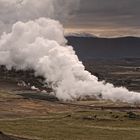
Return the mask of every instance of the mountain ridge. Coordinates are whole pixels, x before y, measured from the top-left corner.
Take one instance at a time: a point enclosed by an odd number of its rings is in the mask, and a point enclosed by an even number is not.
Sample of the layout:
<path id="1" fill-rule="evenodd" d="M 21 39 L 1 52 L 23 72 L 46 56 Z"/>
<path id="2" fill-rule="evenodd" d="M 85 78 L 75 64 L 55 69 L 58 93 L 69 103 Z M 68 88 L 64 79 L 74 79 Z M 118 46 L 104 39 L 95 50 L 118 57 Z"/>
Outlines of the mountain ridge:
<path id="1" fill-rule="evenodd" d="M 113 38 L 109 38 L 93 37 L 74 36 L 73 36 L 72 35 L 70 36 L 66 36 L 66 37 L 68 41 L 68 45 L 74 46 L 73 47 L 76 52 L 76 53 L 80 59 L 98 58 L 102 58 L 107 59 L 114 58 L 118 59 L 119 58 L 140 58 L 140 38 L 138 37 L 129 36 Z"/>

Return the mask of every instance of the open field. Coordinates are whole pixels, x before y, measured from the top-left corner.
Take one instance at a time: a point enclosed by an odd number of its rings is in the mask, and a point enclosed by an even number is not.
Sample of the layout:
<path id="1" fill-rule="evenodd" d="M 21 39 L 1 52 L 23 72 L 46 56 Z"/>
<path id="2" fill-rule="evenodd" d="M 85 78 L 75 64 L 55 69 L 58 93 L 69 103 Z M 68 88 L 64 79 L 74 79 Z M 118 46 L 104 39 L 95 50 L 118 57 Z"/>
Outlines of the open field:
<path id="1" fill-rule="evenodd" d="M 122 115 L 126 114 L 124 113 L 117 113 L 113 112 L 113 115 L 110 115 L 110 112 L 90 111 L 85 112 L 85 110 L 82 112 L 72 112 L 66 113 L 50 114 L 46 116 L 42 117 L 28 118 L 24 118 L 9 120 L 4 120 L 0 121 L 1 130 L 6 133 L 20 136 L 33 139 L 40 139 L 45 140 L 50 139 L 73 140 L 77 139 L 88 140 L 108 140 L 113 138 L 115 140 L 119 139 L 122 140 L 139 140 L 140 136 L 139 131 L 140 133 L 140 122 L 139 120 L 123 119 Z M 119 119 L 115 119 L 111 117 L 115 114 L 119 115 Z M 97 115 L 96 119 L 92 116 Z"/>
<path id="2" fill-rule="evenodd" d="M 98 100 L 86 100 L 71 102 L 62 102 L 57 99 L 53 96 L 49 94 L 45 94 L 25 88 L 17 86 L 17 81 L 22 79 L 26 80 L 26 76 L 17 76 L 11 73 L 6 77 L 1 72 L 0 77 L 0 131 L 4 133 L 0 133 L 0 140 L 113 140 L 140 140 L 140 105 L 137 104 L 133 105 L 125 103 L 119 102 L 119 101 L 115 103 L 110 101 Z M 133 74 L 135 71 L 134 67 L 139 67 L 135 65 L 132 69 L 132 66 L 124 65 L 117 65 L 113 67 L 109 66 L 109 64 L 104 65 L 105 69 L 100 69 L 102 65 L 98 63 L 95 67 L 95 72 L 92 68 L 92 63 L 87 63 L 86 68 L 90 68 L 89 70 L 94 73 L 101 75 L 101 78 L 105 78 L 109 81 L 115 81 L 115 79 L 119 80 L 118 76 L 124 73 L 124 77 L 120 76 L 121 80 L 125 82 L 125 79 L 132 79 L 131 84 L 126 85 L 130 88 L 134 89 L 135 91 L 139 91 L 139 82 L 134 82 L 136 86 L 129 86 L 133 84 L 133 80 L 137 79 L 139 81 L 139 69 L 136 70 L 137 74 Z M 33 78 L 28 77 L 33 81 Z M 131 73 L 128 72 L 130 69 Z M 37 86 L 38 84 L 36 80 Z M 107 73 L 105 72 L 110 71 Z"/>
<path id="3" fill-rule="evenodd" d="M 78 139 L 87 140 L 112 140 L 112 138 L 115 140 L 119 139 L 122 140 L 138 140 L 140 137 L 140 110 L 138 106 L 133 106 L 134 108 L 130 108 L 133 107 L 124 103 L 113 103 L 110 101 L 81 101 L 73 103 L 63 103 L 56 101 L 50 101 L 38 99 L 30 98 L 23 98 L 22 96 L 16 95 L 12 96 L 8 96 L 8 100 L 4 97 L 3 99 L 3 93 L 1 93 L 0 109 L 0 131 L 4 132 L 4 133 L 9 135 L 16 136 L 29 139 L 36 139 L 45 140 L 50 139 L 57 140 L 61 139 L 62 140 L 80 140 Z M 109 107 L 119 107 L 114 109 L 106 108 L 100 108 L 100 106 Z"/>
<path id="4" fill-rule="evenodd" d="M 95 110 L 91 108 L 85 107 L 81 107 L 68 105 L 64 105 L 56 104 L 52 106 L 57 107 L 53 111 L 53 107 L 51 111 L 45 112 L 44 113 L 45 109 L 41 110 L 41 106 L 38 105 L 42 102 L 31 101 L 30 105 L 25 101 L 21 103 L 27 105 L 26 110 L 22 108 L 16 112 L 14 111 L 19 107 L 15 107 L 13 110 L 8 112 L 12 114 L 8 114 L 7 108 L 3 116 L 0 120 L 0 130 L 6 134 L 17 136 L 30 139 L 40 139 L 45 140 L 50 139 L 57 140 L 61 139 L 62 140 L 76 140 L 80 139 L 85 140 L 111 140 L 112 138 L 115 140 L 119 139 L 122 140 L 139 140 L 140 136 L 140 114 L 139 110 L 136 110 L 132 113 L 136 114 L 134 116 L 129 114 L 129 110 L 120 111 L 116 110 Z M 47 102 L 45 106 L 47 110 L 51 104 L 51 102 Z M 31 110 L 31 109 L 35 111 L 33 112 Z M 37 110 L 41 111 L 35 112 Z"/>

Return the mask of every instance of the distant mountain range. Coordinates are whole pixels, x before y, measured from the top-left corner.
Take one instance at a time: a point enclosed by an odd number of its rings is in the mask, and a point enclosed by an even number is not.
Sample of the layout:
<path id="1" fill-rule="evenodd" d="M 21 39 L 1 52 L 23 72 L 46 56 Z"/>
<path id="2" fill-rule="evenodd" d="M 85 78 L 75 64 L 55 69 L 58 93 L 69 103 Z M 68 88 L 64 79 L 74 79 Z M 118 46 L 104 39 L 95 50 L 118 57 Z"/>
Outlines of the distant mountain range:
<path id="1" fill-rule="evenodd" d="M 124 58 L 140 58 L 140 38 L 136 37 L 132 37 L 130 36 L 126 37 L 114 38 L 101 38 L 87 34 L 71 34 L 66 36 L 69 45 L 72 45 L 77 54 L 80 59 L 86 59 L 99 58 L 110 59 L 115 58 L 113 59 Z"/>

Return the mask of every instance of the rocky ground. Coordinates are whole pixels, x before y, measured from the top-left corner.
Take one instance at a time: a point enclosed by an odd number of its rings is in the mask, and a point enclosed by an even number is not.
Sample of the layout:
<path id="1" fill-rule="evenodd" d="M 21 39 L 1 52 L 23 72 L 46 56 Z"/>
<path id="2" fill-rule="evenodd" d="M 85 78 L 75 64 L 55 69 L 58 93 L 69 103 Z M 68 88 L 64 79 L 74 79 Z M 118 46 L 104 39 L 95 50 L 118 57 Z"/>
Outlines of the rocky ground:
<path id="1" fill-rule="evenodd" d="M 112 83 L 116 86 L 122 86 L 126 87 L 130 90 L 131 90 L 135 91 L 140 92 L 140 58 L 135 58 L 131 59 L 126 58 L 126 59 L 92 59 L 86 60 L 85 59 L 84 64 L 87 70 L 98 77 L 99 77 L 99 80 L 104 80 L 108 82 Z"/>

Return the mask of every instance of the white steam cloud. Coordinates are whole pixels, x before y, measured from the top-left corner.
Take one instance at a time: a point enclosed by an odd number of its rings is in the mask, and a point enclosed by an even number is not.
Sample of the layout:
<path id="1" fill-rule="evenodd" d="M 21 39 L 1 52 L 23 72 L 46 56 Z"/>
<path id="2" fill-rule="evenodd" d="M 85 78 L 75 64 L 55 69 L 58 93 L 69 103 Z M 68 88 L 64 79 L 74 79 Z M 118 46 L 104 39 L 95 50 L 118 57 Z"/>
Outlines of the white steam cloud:
<path id="1" fill-rule="evenodd" d="M 47 17 L 58 20 L 62 22 L 64 22 L 69 16 L 74 14 L 74 12 L 78 9 L 80 0 L 0 0 L 0 34 L 6 31 L 9 32 L 11 31 L 11 28 L 14 23 L 18 21 L 22 21 L 24 22 L 30 20 L 34 20 L 41 17 Z"/>
<path id="2" fill-rule="evenodd" d="M 57 18 L 57 13 L 54 8 L 56 6 L 59 12 L 65 10 L 65 14 L 61 16 L 65 18 L 66 14 L 70 13 L 71 6 L 74 6 L 74 2 L 79 2 L 74 0 L 39 0 L 41 1 L 33 0 L 28 1 L 26 0 L 20 1 L 25 5 L 20 12 L 20 16 L 21 21 L 17 22 L 13 25 L 10 33 L 3 33 L 0 40 L 0 64 L 5 65 L 9 70 L 13 67 L 16 69 L 21 69 L 25 70 L 30 68 L 35 70 L 35 74 L 45 76 L 46 82 L 50 83 L 57 97 L 62 100 L 74 100 L 78 98 L 83 98 L 87 96 L 99 98 L 100 94 L 103 99 L 110 99 L 114 101 L 119 100 L 126 102 L 132 103 L 136 102 L 140 102 L 140 94 L 135 92 L 131 92 L 126 89 L 122 87 L 116 88 L 111 84 L 106 84 L 103 82 L 99 82 L 97 77 L 90 74 L 79 60 L 71 46 L 67 46 L 63 31 L 63 26 L 57 21 L 53 20 L 49 18 L 37 18 L 42 16 L 54 18 Z M 5 4 L 11 11 L 11 5 L 16 4 L 8 0 L 0 0 L 0 4 L 1 3 Z M 37 11 L 38 15 L 36 17 L 36 13 L 32 8 L 31 12 L 29 6 L 33 5 L 33 8 L 37 7 Z M 14 18 L 17 12 L 14 11 L 12 15 Z M 29 9 L 29 13 L 25 14 L 27 9 Z M 44 11 L 49 11 L 45 15 Z M 24 18 L 26 22 L 22 22 Z M 63 4 L 64 6 L 61 10 L 61 8 Z M 7 20 L 10 21 L 8 17 L 7 16 Z M 6 17 L 3 16 L 5 21 Z M 72 10 L 76 8 L 72 8 Z M 77 3 L 76 6 L 77 9 Z"/>

